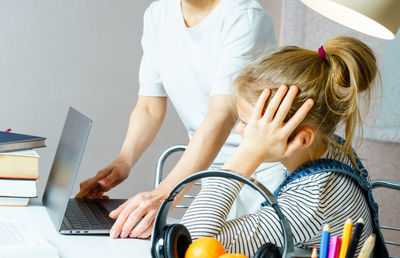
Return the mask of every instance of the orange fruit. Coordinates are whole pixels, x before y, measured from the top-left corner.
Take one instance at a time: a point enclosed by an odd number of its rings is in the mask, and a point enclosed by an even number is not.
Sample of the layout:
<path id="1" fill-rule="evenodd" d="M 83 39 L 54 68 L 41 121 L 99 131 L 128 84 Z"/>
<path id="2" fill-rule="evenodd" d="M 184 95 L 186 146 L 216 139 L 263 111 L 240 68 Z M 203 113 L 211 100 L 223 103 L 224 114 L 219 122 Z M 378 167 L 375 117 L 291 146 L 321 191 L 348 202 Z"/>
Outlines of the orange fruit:
<path id="1" fill-rule="evenodd" d="M 203 237 L 197 239 L 193 242 L 190 245 L 186 251 L 185 256 L 185 258 L 217 258 L 222 255 L 226 253 L 226 251 L 223 245 L 216 239 L 209 237 Z"/>
<path id="2" fill-rule="evenodd" d="M 245 255 L 241 254 L 225 254 L 223 255 L 222 255 L 218 258 L 249 258 Z"/>

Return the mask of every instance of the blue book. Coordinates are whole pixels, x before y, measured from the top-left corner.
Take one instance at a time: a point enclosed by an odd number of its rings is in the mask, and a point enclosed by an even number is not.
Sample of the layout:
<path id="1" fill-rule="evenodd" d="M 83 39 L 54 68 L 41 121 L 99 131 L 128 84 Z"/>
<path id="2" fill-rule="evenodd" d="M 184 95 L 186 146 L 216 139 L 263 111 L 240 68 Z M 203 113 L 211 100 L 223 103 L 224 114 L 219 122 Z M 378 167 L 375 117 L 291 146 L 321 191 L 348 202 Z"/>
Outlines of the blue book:
<path id="1" fill-rule="evenodd" d="M 36 136 L 24 134 L 20 134 L 9 132 L 0 131 L 0 152 L 6 152 L 20 150 L 31 149 L 36 148 L 45 147 L 45 137 Z"/>

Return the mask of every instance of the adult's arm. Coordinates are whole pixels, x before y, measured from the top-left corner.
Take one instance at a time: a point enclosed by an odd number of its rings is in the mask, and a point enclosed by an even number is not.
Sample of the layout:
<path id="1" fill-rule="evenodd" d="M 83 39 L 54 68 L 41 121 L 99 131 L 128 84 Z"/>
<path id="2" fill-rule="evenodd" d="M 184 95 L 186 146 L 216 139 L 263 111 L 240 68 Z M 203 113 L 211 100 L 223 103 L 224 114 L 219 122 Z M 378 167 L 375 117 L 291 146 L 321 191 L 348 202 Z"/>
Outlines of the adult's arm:
<path id="1" fill-rule="evenodd" d="M 151 232 L 152 227 L 157 211 L 162 200 L 166 198 L 170 190 L 180 181 L 186 177 L 196 172 L 207 169 L 215 158 L 229 135 L 236 121 L 236 117 L 232 108 L 229 95 L 215 95 L 210 98 L 208 109 L 205 118 L 196 132 L 193 136 L 181 158 L 173 169 L 157 188 L 150 192 L 144 193 L 140 193 L 131 198 L 110 214 L 111 217 L 118 218 L 111 230 L 110 237 L 120 237 L 147 237 Z"/>
<path id="2" fill-rule="evenodd" d="M 159 129 L 165 116 L 167 103 L 167 96 L 163 87 L 158 64 L 159 56 L 157 44 L 158 40 L 155 23 L 158 16 L 154 14 L 155 8 L 157 1 L 151 4 L 144 14 L 144 21 L 142 41 L 143 54 L 140 66 L 139 75 L 139 81 L 140 87 L 138 101 L 130 116 L 128 129 L 120 154 L 115 161 L 105 168 L 99 171 L 96 176 L 81 183 L 81 191 L 77 194 L 76 198 L 104 198 L 103 193 L 107 191 L 127 178 L 133 165 L 152 141 Z"/>
<path id="3" fill-rule="evenodd" d="M 115 161 L 105 168 L 99 171 L 95 176 L 84 181 L 80 185 L 80 191 L 76 196 L 76 198 L 101 198 L 104 192 L 109 190 L 125 180 L 128 176 L 132 167 L 155 137 L 161 126 L 166 113 L 167 101 L 167 97 L 151 97 L 139 96 L 137 103 L 130 116 L 127 133 L 119 155 Z"/>

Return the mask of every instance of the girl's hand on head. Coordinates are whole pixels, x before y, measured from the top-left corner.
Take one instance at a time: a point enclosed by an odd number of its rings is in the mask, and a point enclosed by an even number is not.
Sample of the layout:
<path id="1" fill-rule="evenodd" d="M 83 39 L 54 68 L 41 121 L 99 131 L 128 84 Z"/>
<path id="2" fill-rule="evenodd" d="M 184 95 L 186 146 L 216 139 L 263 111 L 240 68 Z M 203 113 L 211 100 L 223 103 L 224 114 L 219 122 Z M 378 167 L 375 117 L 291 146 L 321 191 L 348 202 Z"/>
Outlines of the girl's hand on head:
<path id="1" fill-rule="evenodd" d="M 241 152 L 247 153 L 261 162 L 274 162 L 290 156 L 299 147 L 299 143 L 294 140 L 287 141 L 296 128 L 304 119 L 314 103 L 312 99 L 308 99 L 287 122 L 284 122 L 298 91 L 297 86 L 292 86 L 288 89 L 287 85 L 282 85 L 271 100 L 268 105 L 264 113 L 263 112 L 264 106 L 270 95 L 270 89 L 265 89 L 260 96 L 255 106 L 252 114 L 243 133 L 243 138 L 239 148 Z"/>

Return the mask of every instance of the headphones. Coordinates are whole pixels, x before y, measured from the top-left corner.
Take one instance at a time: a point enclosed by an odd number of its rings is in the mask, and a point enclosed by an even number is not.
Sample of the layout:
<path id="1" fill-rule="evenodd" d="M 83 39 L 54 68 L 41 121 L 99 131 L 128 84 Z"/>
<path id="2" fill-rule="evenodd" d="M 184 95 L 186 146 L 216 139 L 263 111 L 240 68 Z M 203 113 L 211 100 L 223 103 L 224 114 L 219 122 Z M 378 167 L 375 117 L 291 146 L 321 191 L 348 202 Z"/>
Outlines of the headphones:
<path id="1" fill-rule="evenodd" d="M 151 238 L 151 254 L 153 258 L 183 258 L 187 249 L 192 242 L 190 234 L 186 227 L 181 224 L 166 225 L 166 220 L 169 209 L 176 195 L 183 190 L 187 184 L 195 180 L 208 177 L 222 177 L 236 180 L 248 185 L 252 188 L 257 191 L 267 200 L 278 215 L 283 232 L 283 250 L 272 243 L 265 243 L 256 251 L 254 258 L 269 258 L 292 257 L 295 255 L 294 248 L 293 237 L 288 220 L 283 214 L 274 196 L 259 182 L 253 178 L 248 178 L 226 170 L 209 170 L 196 173 L 186 178 L 176 185 L 167 199 L 162 202 L 156 217 Z"/>

